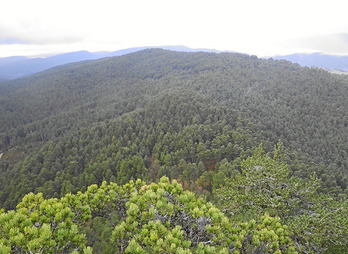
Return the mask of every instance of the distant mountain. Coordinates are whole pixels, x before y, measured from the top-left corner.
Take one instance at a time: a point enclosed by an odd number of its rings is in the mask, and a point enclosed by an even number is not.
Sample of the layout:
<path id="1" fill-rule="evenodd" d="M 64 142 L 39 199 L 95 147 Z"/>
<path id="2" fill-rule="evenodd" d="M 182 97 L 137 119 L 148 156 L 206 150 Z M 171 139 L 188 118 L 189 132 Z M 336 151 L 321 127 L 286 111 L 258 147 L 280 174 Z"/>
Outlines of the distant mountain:
<path id="1" fill-rule="evenodd" d="M 23 56 L 11 56 L 13 57 L 8 57 L 0 58 L 0 66 L 2 66 L 8 64 L 14 63 L 26 60 L 28 60 L 28 58 Z"/>
<path id="2" fill-rule="evenodd" d="M 151 48 L 160 48 L 174 51 L 187 52 L 196 52 L 200 51 L 207 52 L 220 52 L 216 50 L 206 49 L 193 49 L 183 46 L 162 46 L 160 47 L 139 47 L 124 49 L 116 51 L 110 52 L 96 52 L 80 51 L 62 54 L 57 55 L 45 58 L 29 58 L 22 56 L 16 56 L 12 57 L 0 58 L 0 82 L 13 79 L 20 78 L 34 74 L 48 69 L 56 66 L 76 62 L 90 60 L 94 60 L 106 57 L 111 57 L 124 55 L 146 49 Z"/>
<path id="3" fill-rule="evenodd" d="M 49 57 L 45 58 L 39 58 L 15 57 L 0 58 L 0 80 L 3 79 L 7 80 L 19 78 L 27 76 L 53 67 L 59 65 L 80 61 L 96 59 L 104 56 L 88 52 L 89 51 L 79 51 L 77 52 L 67 53 Z"/>
<path id="4" fill-rule="evenodd" d="M 331 71 L 336 70 L 344 72 L 348 72 L 348 56 L 341 56 L 327 55 L 319 53 L 315 53 L 311 54 L 295 54 L 283 56 L 278 56 L 273 58 L 278 60 L 282 59 L 290 61 L 294 63 L 298 63 L 302 66 L 313 67 L 317 67 L 329 70 Z"/>

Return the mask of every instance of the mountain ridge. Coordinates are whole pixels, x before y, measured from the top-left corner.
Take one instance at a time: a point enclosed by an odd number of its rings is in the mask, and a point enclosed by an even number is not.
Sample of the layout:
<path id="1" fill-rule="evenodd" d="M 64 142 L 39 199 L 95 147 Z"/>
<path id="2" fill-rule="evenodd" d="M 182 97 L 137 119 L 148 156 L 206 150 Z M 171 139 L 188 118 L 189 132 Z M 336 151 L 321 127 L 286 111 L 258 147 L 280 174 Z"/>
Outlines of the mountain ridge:
<path id="1" fill-rule="evenodd" d="M 43 58 L 30 58 L 23 56 L 17 56 L 0 58 L 0 82 L 24 77 L 61 65 L 77 62 L 91 60 L 102 59 L 100 58 L 119 56 L 135 52 L 146 49 L 153 48 L 158 48 L 182 52 L 195 52 L 199 51 L 208 52 L 222 52 L 217 50 L 207 49 L 192 49 L 185 46 L 166 46 L 152 47 L 139 47 L 123 49 L 115 51 L 107 52 L 90 52 L 84 50 L 60 54 Z"/>
<path id="2" fill-rule="evenodd" d="M 275 142 L 280 139 L 293 149 L 302 147 L 310 157 L 320 162 L 324 155 L 329 158 L 325 163 L 333 165 L 337 162 L 342 171 L 346 171 L 345 152 L 345 144 L 338 150 L 337 143 L 347 140 L 347 117 L 345 113 L 348 107 L 346 99 L 348 86 L 344 77 L 337 76 L 320 69 L 304 68 L 289 62 L 270 59 L 266 60 L 246 55 L 233 53 L 209 53 L 201 52 L 193 53 L 177 52 L 159 49 L 148 49 L 125 55 L 60 66 L 23 79 L 6 82 L 0 85 L 1 115 L 1 147 L 7 150 L 8 144 L 17 145 L 24 143 L 30 144 L 34 141 L 46 141 L 53 137 L 58 137 L 64 133 L 82 126 L 115 118 L 126 113 L 143 108 L 155 98 L 166 93 L 193 93 L 207 98 L 212 107 L 221 106 L 233 109 L 243 117 L 252 121 L 260 127 L 259 131 L 268 142 Z M 302 127 L 298 124 L 305 118 L 308 126 Z M 314 147 L 321 147 L 322 151 L 317 151 Z"/>
<path id="3" fill-rule="evenodd" d="M 0 82 L 28 76 L 51 68 L 57 66 L 81 61 L 101 59 L 101 58 L 119 56 L 124 55 L 146 49 L 157 48 L 180 52 L 193 52 L 236 53 L 233 51 L 223 51 L 203 48 L 195 49 L 184 46 L 158 46 L 154 47 L 148 46 L 128 48 L 115 51 L 95 52 L 91 52 L 84 50 L 60 54 L 42 58 L 30 58 L 23 56 L 16 56 L 0 58 Z M 333 73 L 344 74 L 348 71 L 348 56 L 341 56 L 329 55 L 317 52 L 319 53 L 296 53 L 288 55 L 278 56 L 271 57 L 274 59 L 279 60 L 285 60 L 299 64 L 302 66 L 323 68 Z"/>
<path id="4" fill-rule="evenodd" d="M 325 69 L 329 71 L 335 71 L 348 72 L 348 56 L 344 55 L 344 56 L 329 55 L 321 53 L 303 54 L 297 53 L 299 54 L 294 54 L 282 56 L 277 56 L 273 58 L 276 59 L 281 60 L 279 59 L 287 60 L 291 62 L 300 64 L 302 66 L 312 67 L 316 67 Z"/>

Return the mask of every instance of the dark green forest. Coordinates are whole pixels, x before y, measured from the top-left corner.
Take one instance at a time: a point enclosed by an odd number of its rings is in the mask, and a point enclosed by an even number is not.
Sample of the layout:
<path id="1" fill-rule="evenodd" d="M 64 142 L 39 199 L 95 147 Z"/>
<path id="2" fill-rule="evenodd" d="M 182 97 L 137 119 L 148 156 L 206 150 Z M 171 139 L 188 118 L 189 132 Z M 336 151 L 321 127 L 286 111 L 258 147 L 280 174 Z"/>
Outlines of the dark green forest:
<path id="1" fill-rule="evenodd" d="M 0 253 L 132 253 L 344 253 L 348 246 L 348 187 L 348 77 L 331 74 L 321 69 L 304 67 L 284 61 L 232 53 L 182 53 L 159 49 L 149 49 L 127 55 L 60 66 L 26 78 L 0 83 L 0 209 Z"/>

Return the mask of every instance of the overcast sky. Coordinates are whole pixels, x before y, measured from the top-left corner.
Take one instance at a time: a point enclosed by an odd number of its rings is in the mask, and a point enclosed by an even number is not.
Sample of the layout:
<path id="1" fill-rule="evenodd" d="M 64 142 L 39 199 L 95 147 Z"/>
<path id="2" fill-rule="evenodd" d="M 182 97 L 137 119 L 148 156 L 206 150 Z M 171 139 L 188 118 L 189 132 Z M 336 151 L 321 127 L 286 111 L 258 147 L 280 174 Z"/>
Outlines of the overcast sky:
<path id="1" fill-rule="evenodd" d="M 260 57 L 300 52 L 321 52 L 329 54 L 341 54 L 348 55 L 348 1 L 344 0 L 219 0 L 206 1 L 202 0 L 61 0 L 0 0 L 0 57 L 17 55 L 32 56 L 42 56 L 81 50 L 96 51 L 113 51 L 127 48 L 143 46 L 183 45 L 193 48 L 204 48 L 234 51 L 256 55 Z"/>

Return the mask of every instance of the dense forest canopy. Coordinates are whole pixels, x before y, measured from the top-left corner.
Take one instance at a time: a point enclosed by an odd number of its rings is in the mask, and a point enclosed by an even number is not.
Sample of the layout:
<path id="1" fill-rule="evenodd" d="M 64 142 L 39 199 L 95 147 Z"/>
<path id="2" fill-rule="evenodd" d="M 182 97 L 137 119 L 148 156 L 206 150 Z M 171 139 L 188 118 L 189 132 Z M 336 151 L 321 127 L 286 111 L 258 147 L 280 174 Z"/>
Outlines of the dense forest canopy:
<path id="1" fill-rule="evenodd" d="M 286 61 L 264 60 L 242 54 L 222 53 L 187 53 L 156 49 L 149 49 L 122 56 L 65 65 L 26 78 L 0 83 L 0 206 L 6 210 L 1 214 L 0 225 L 20 214 L 28 217 L 34 227 L 38 222 L 20 208 L 30 198 L 54 206 L 53 202 L 63 203 L 58 207 L 69 207 L 72 217 L 76 209 L 62 200 L 70 195 L 77 199 L 104 181 L 122 186 L 132 180 L 142 179 L 143 186 L 167 177 L 204 199 L 208 199 L 221 209 L 230 227 L 225 229 L 235 231 L 236 236 L 229 240 L 228 245 L 220 244 L 227 235 L 217 236 L 213 231 L 203 237 L 210 244 L 203 248 L 181 224 L 166 225 L 164 219 L 159 225 L 153 217 L 134 226 L 128 225 L 135 212 L 119 213 L 113 208 L 100 207 L 101 215 L 92 215 L 72 224 L 64 224 L 65 230 L 83 232 L 63 251 L 78 250 L 92 251 L 86 247 L 91 245 L 96 253 L 114 253 L 117 247 L 119 251 L 132 253 L 171 252 L 171 242 L 165 242 L 160 247 L 147 240 L 145 232 L 155 231 L 157 235 L 173 234 L 178 244 L 177 253 L 227 253 L 234 251 L 244 253 L 302 252 L 341 251 L 347 246 L 345 225 L 348 219 L 346 211 L 348 190 L 348 79 L 344 76 L 334 75 L 318 68 L 304 68 Z M 254 227 L 266 219 L 287 227 L 289 240 L 276 241 L 270 242 L 268 237 L 254 231 L 266 226 Z M 44 227 L 52 217 L 39 225 L 51 241 L 43 253 L 51 252 L 59 241 L 51 224 Z M 18 240 L 19 245 L 0 241 L 0 248 L 25 251 L 20 244 L 28 240 Z M 323 225 L 321 218 L 334 213 L 336 220 Z M 37 196 L 21 200 L 29 192 L 44 196 L 47 200 Z M 128 210 L 139 204 L 128 197 Z M 197 207 L 204 218 L 211 218 L 205 212 L 200 203 Z M 273 148 L 276 144 L 283 149 L 280 156 Z M 9 239 L 10 232 L 0 231 L 0 236 Z M 241 233 L 240 222 L 251 231 Z M 85 200 L 86 211 L 94 205 Z M 142 209 L 152 209 L 148 202 Z M 89 237 L 97 232 L 101 234 L 96 238 Z M 205 222 L 207 228 L 217 226 Z M 138 235 L 133 240 L 128 234 Z M 193 218 L 189 223 L 198 225 Z M 104 236 L 112 232 L 113 238 Z M 163 199 L 161 191 L 158 198 Z"/>

